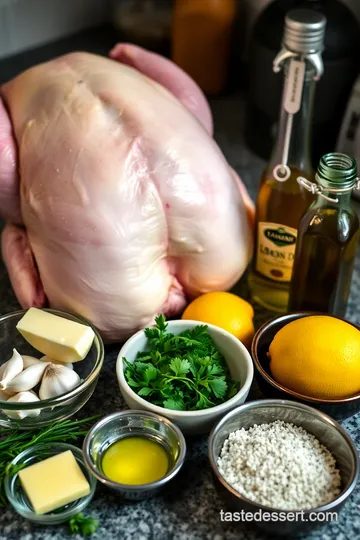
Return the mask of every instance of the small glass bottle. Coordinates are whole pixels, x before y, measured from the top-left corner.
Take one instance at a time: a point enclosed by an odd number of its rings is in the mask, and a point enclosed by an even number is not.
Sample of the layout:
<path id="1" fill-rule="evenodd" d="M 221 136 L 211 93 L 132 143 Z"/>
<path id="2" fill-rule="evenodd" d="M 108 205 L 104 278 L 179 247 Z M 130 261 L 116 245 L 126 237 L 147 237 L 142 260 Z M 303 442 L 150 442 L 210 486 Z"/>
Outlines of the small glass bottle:
<path id="1" fill-rule="evenodd" d="M 292 10 L 286 16 L 282 49 L 274 61 L 274 71 L 283 69 L 285 75 L 284 88 L 277 138 L 270 161 L 263 174 L 257 198 L 256 211 L 255 246 L 252 270 L 249 275 L 249 284 L 253 300 L 272 311 L 285 312 L 287 308 L 289 291 L 298 225 L 303 214 L 313 200 L 313 196 L 297 183 L 297 176 L 302 175 L 313 180 L 313 173 L 310 155 L 310 136 L 314 93 L 316 81 L 320 78 L 323 68 L 321 55 L 323 48 L 326 20 L 322 14 L 311 10 Z"/>
<path id="2" fill-rule="evenodd" d="M 310 207 L 301 220 L 298 233 L 289 302 L 289 311 L 315 311 L 324 312 L 341 317 L 345 316 L 355 256 L 359 238 L 359 220 L 355 210 L 351 207 L 351 193 L 358 184 L 356 161 L 348 155 L 339 153 L 330 153 L 321 158 L 316 176 L 318 186 L 301 177 L 297 180 L 305 187 L 318 195 L 316 200 Z"/>

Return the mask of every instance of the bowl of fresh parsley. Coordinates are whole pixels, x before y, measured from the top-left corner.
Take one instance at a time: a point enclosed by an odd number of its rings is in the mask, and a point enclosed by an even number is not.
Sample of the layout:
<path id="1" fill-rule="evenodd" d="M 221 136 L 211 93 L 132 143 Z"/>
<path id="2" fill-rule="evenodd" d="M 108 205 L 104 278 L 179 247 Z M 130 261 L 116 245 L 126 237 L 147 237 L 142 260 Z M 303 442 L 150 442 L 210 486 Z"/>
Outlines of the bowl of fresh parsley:
<path id="1" fill-rule="evenodd" d="M 132 409 L 148 410 L 165 416 L 178 425 L 185 434 L 198 434 L 208 433 L 216 422 L 228 412 L 244 402 L 248 395 L 253 378 L 253 365 L 251 357 L 245 346 L 230 333 L 214 325 L 201 325 L 198 321 L 184 320 L 167 321 L 163 315 L 157 317 L 155 326 L 136 332 L 123 346 L 118 355 L 116 369 L 121 393 L 128 406 Z"/>

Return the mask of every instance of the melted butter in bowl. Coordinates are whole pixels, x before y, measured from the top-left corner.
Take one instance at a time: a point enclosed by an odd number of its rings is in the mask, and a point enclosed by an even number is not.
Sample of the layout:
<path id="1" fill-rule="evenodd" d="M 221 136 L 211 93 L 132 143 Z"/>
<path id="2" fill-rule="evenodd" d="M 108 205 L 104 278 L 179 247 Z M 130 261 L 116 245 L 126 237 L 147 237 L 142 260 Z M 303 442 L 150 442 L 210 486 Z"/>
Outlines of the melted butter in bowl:
<path id="1" fill-rule="evenodd" d="M 83 450 L 86 465 L 92 474 L 105 486 L 115 491 L 124 499 L 137 501 L 146 499 L 155 495 L 167 485 L 179 472 L 184 462 L 186 451 L 186 443 L 183 435 L 179 428 L 168 419 L 157 414 L 141 410 L 126 410 L 108 415 L 97 422 L 88 433 L 84 441 Z"/>
<path id="2" fill-rule="evenodd" d="M 106 450 L 102 459 L 102 468 L 104 475 L 114 482 L 130 485 L 139 485 L 151 483 L 161 479 L 165 476 L 169 469 L 170 461 L 169 454 L 161 444 L 149 438 L 133 436 L 120 439 L 114 443 Z"/>

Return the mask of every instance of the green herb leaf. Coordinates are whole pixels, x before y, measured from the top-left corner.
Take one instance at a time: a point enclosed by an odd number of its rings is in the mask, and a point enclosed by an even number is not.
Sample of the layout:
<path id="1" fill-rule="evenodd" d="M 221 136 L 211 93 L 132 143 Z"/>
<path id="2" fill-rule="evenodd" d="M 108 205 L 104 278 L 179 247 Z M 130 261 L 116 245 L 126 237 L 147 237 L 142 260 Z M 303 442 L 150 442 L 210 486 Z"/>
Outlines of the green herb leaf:
<path id="1" fill-rule="evenodd" d="M 170 369 L 174 372 L 176 376 L 181 376 L 179 375 L 187 374 L 190 370 L 190 364 L 188 360 L 179 358 L 180 357 L 176 357 L 171 360 L 169 364 Z"/>
<path id="2" fill-rule="evenodd" d="M 134 361 L 134 366 L 135 370 L 139 373 L 143 373 L 148 369 L 149 365 L 149 364 L 143 361 L 136 361 L 135 363 Z M 149 360 L 151 360 L 151 358 L 149 355 Z M 144 360 L 144 358 L 141 359 Z"/>
<path id="3" fill-rule="evenodd" d="M 168 325 L 166 322 L 166 317 L 162 314 L 155 318 L 156 327 L 159 329 L 160 332 L 165 332 L 168 326 Z"/>
<path id="4" fill-rule="evenodd" d="M 200 410 L 206 408 L 210 407 L 214 405 L 214 403 L 209 400 L 205 394 L 200 394 L 198 401 L 196 403 L 195 408 Z"/>
<path id="5" fill-rule="evenodd" d="M 206 325 L 199 325 L 191 330 L 186 330 L 177 335 L 168 332 L 166 318 L 162 315 L 157 317 L 155 327 L 145 329 L 145 334 L 147 338 L 146 350 L 138 353 L 135 362 L 131 364 L 124 359 L 125 369 L 125 377 L 129 384 L 138 394 L 151 403 L 175 410 L 198 410 L 215 406 L 227 400 L 237 392 L 240 384 L 231 378 L 226 361 L 216 346 L 210 335 Z"/>
<path id="6" fill-rule="evenodd" d="M 146 396 L 150 395 L 153 391 L 153 389 L 149 387 L 143 387 L 138 391 L 138 395 L 141 396 Z"/>
<path id="7" fill-rule="evenodd" d="M 214 363 L 208 366 L 207 373 L 209 375 L 216 375 L 223 374 L 224 370 L 222 366 L 219 365 Z"/>
<path id="8" fill-rule="evenodd" d="M 227 387 L 227 384 L 225 380 L 225 377 L 220 377 L 215 379 L 209 380 L 209 384 L 213 391 L 216 397 L 221 398 L 225 395 Z"/>
<path id="9" fill-rule="evenodd" d="M 185 410 L 185 406 L 184 401 L 180 398 L 176 399 L 172 398 L 169 398 L 163 402 L 163 406 L 168 409 L 177 410 Z"/>
<path id="10" fill-rule="evenodd" d="M 5 469 L 5 473 L 7 474 L 14 475 L 21 470 L 27 466 L 27 464 L 25 463 L 18 464 L 16 465 L 12 465 L 11 462 L 9 462 Z"/>
<path id="11" fill-rule="evenodd" d="M 71 532 L 74 534 L 90 535 L 94 533 L 97 529 L 99 524 L 98 520 L 93 518 L 84 516 L 82 513 L 78 513 L 70 519 L 69 524 Z"/>
<path id="12" fill-rule="evenodd" d="M 159 373 L 157 368 L 155 366 L 151 365 L 149 365 L 144 372 L 144 380 L 148 383 L 149 383 L 157 378 L 158 373 Z"/>
<path id="13" fill-rule="evenodd" d="M 130 375 L 127 380 L 128 384 L 133 387 L 141 387 L 141 384 L 133 379 Z"/>

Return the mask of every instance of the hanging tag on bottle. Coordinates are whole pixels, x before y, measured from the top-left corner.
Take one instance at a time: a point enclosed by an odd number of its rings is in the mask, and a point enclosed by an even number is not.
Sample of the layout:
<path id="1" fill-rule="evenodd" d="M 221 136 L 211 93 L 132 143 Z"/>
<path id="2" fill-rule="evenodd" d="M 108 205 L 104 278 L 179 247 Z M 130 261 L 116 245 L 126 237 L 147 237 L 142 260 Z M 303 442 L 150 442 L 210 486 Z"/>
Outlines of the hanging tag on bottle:
<path id="1" fill-rule="evenodd" d="M 303 89 L 305 73 L 305 62 L 299 60 L 291 59 L 287 78 L 287 83 L 285 95 L 284 106 L 285 110 L 290 114 L 296 114 L 300 109 Z"/>

